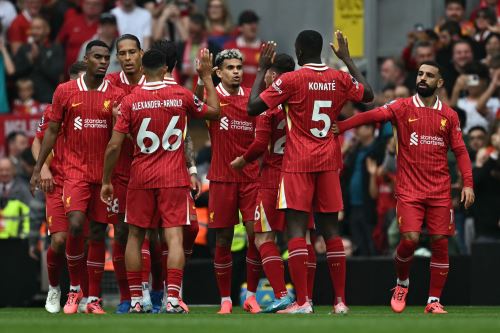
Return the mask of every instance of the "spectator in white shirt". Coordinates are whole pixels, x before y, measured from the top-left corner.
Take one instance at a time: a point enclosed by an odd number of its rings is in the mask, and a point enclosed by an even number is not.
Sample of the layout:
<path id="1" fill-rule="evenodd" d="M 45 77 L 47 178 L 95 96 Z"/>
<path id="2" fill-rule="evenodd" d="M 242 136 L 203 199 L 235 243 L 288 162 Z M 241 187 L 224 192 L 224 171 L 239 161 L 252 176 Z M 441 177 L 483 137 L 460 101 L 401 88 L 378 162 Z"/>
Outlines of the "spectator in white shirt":
<path id="1" fill-rule="evenodd" d="M 120 35 L 127 34 L 136 35 L 145 49 L 148 49 L 151 43 L 152 31 L 152 17 L 149 11 L 143 8 L 137 6 L 135 0 L 121 0 L 118 6 L 110 12 L 117 18 L 118 28 Z"/>

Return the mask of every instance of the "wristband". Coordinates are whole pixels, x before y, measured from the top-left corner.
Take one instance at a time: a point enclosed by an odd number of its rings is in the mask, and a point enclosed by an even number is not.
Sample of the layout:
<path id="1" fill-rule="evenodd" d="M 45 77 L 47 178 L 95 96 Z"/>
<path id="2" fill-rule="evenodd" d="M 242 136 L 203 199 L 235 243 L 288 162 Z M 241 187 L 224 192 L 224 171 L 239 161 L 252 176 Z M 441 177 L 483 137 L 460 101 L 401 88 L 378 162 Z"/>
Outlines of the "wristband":
<path id="1" fill-rule="evenodd" d="M 188 169 L 190 175 L 197 174 L 197 167 L 195 166 L 193 166 Z"/>
<path id="2" fill-rule="evenodd" d="M 203 80 L 200 79 L 202 78 L 198 77 L 197 84 L 199 86 L 204 86 L 204 84 Z"/>

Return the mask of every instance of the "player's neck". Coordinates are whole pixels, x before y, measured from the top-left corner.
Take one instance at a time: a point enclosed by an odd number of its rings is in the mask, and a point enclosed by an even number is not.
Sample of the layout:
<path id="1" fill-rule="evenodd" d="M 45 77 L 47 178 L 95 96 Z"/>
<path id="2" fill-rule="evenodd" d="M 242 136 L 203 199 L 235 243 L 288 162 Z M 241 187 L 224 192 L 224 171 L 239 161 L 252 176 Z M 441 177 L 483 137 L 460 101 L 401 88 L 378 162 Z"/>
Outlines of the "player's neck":
<path id="1" fill-rule="evenodd" d="M 137 71 L 137 72 L 131 75 L 125 74 L 125 77 L 126 75 L 128 81 L 131 85 L 135 85 L 138 84 L 142 76 L 143 75 L 141 71 Z"/>
<path id="2" fill-rule="evenodd" d="M 237 95 L 239 91 L 240 87 L 241 86 L 235 86 L 237 87 L 230 85 L 229 86 L 223 83 L 222 81 L 222 85 L 225 90 L 231 95 Z"/>
<path id="3" fill-rule="evenodd" d="M 317 64 L 321 64 L 322 62 L 321 57 L 314 57 L 310 58 L 307 58 L 302 60 L 303 64 L 302 66 L 306 64 L 312 64 L 310 63 Z"/>
<path id="4" fill-rule="evenodd" d="M 104 79 L 104 77 L 98 77 L 90 75 L 87 72 L 83 77 L 83 79 L 86 85 L 89 90 L 95 90 L 99 88 L 99 87 L 102 83 Z"/>
<path id="5" fill-rule="evenodd" d="M 145 73 L 145 76 L 146 82 L 150 83 L 151 82 L 162 82 L 164 78 L 161 74 L 149 74 Z"/>
<path id="6" fill-rule="evenodd" d="M 434 94 L 428 97 L 424 97 L 419 94 L 418 95 L 419 99 L 421 100 L 425 107 L 431 107 L 436 103 L 437 95 Z"/>

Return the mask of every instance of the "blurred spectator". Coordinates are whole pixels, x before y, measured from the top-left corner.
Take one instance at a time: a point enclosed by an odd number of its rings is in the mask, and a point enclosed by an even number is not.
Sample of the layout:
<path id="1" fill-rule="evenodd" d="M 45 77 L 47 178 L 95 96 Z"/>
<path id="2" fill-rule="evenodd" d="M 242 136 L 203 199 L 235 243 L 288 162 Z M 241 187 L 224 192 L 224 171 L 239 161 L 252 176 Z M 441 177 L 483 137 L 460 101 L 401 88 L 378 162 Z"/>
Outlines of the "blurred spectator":
<path id="1" fill-rule="evenodd" d="M 443 73 L 444 85 L 448 96 L 452 96 L 453 88 L 455 86 L 455 82 L 460 74 L 463 74 L 465 65 L 471 63 L 474 59 L 473 51 L 470 41 L 462 39 L 453 43 L 451 51 L 451 63 L 444 66 Z M 452 106 L 456 104 L 451 103 Z"/>
<path id="2" fill-rule="evenodd" d="M 407 43 L 406 47 L 402 51 L 401 57 L 405 65 L 405 69 L 410 71 L 411 70 L 415 70 L 417 67 L 414 56 L 414 49 L 416 44 L 423 42 L 428 42 L 432 45 L 430 36 L 429 35 L 430 32 L 426 31 L 424 27 L 421 23 L 417 23 L 419 24 L 415 24 L 414 29 L 408 33 L 407 39 Z M 432 32 L 434 35 L 436 33 Z"/>
<path id="3" fill-rule="evenodd" d="M 489 106 L 488 108 L 488 103 L 494 98 L 498 99 L 499 95 L 500 79 L 500 56 L 495 56 L 497 57 L 492 58 L 490 62 L 489 74 L 491 79 L 488 87 L 480 97 L 478 100 L 476 108 L 480 113 L 485 115 L 492 125 L 493 121 L 500 119 L 500 109 L 495 109 L 495 106 Z"/>
<path id="4" fill-rule="evenodd" d="M 50 25 L 51 30 L 50 37 L 51 42 L 56 39 L 63 25 L 65 18 L 66 14 L 70 15 L 76 12 L 77 6 L 76 1 L 72 0 L 43 0 L 44 5 L 42 11 L 44 17 L 46 17 Z M 77 2 L 80 3 L 80 1 Z"/>
<path id="5" fill-rule="evenodd" d="M 224 49 L 231 49 L 235 48 L 240 50 L 243 55 L 243 76 L 242 85 L 248 87 L 252 87 L 253 83 L 255 80 L 259 63 L 259 59 L 262 42 L 258 36 L 258 26 L 259 18 L 255 12 L 250 10 L 245 10 L 240 14 L 238 22 L 240 35 L 234 40 L 229 41 L 224 44 Z"/>
<path id="6" fill-rule="evenodd" d="M 488 66 L 490 66 L 491 59 L 496 56 L 500 56 L 500 34 L 494 33 L 490 33 L 484 42 L 486 55 L 484 59 L 482 59 L 482 62 Z"/>
<path id="7" fill-rule="evenodd" d="M 461 33 L 460 26 L 457 22 L 449 21 L 442 24 L 439 28 L 438 37 L 439 35 L 439 40 L 436 55 L 436 61 L 442 66 L 446 68 L 450 65 L 450 60 L 452 57 L 452 47 L 455 42 L 459 41 L 462 37 Z"/>
<path id="8" fill-rule="evenodd" d="M 11 1 L 5 0 L 0 0 L 0 32 L 1 30 L 0 37 L 6 37 L 6 35 L 7 31 L 11 24 L 17 16 L 17 12 L 14 6 Z"/>
<path id="9" fill-rule="evenodd" d="M 103 8 L 103 4 L 102 0 L 82 0 L 82 13 L 76 13 L 72 15 L 66 15 L 63 25 L 56 39 L 64 46 L 65 54 L 64 73 L 67 77 L 68 70 L 70 65 L 77 61 L 78 55 L 82 44 L 88 40 L 97 33 L 97 29 L 99 25 L 99 18 Z"/>
<path id="10" fill-rule="evenodd" d="M 21 45 L 27 42 L 29 36 L 29 32 L 31 28 L 31 22 L 34 17 L 39 15 L 42 7 L 42 0 L 24 0 L 23 5 L 22 4 L 23 9 L 21 13 L 17 15 L 10 25 L 8 32 L 8 40 L 11 48 L 12 54 L 16 54 Z"/>
<path id="11" fill-rule="evenodd" d="M 207 26 L 208 36 L 209 40 L 215 42 L 219 48 L 223 48 L 223 45 L 230 39 L 233 32 L 233 26 L 230 12 L 227 4 L 225 0 L 208 0 L 206 4 L 206 8 Z"/>
<path id="12" fill-rule="evenodd" d="M 150 12 L 143 8 L 137 6 L 135 0 L 120 0 L 118 6 L 111 10 L 111 13 L 116 17 L 118 24 L 119 35 L 127 34 L 131 34 L 136 36 L 145 50 L 149 49 L 149 45 L 151 45 L 152 31 L 152 17 Z"/>
<path id="13" fill-rule="evenodd" d="M 439 26 L 447 21 L 451 21 L 456 22 L 460 24 L 461 32 L 462 36 L 471 36 L 474 32 L 474 27 L 472 22 L 468 21 L 465 16 L 466 6 L 466 0 L 445 0 L 445 16 L 439 20 L 438 25 Z"/>
<path id="14" fill-rule="evenodd" d="M 415 44 L 414 51 L 414 57 L 416 66 L 414 70 L 409 71 L 406 77 L 405 86 L 412 92 L 414 92 L 416 87 L 416 82 L 418 70 L 421 64 L 426 61 L 435 61 L 435 56 L 436 58 L 434 46 L 428 41 L 420 41 Z"/>
<path id="15" fill-rule="evenodd" d="M 401 85 L 405 83 L 405 72 L 404 65 L 401 60 L 393 57 L 389 57 L 384 60 L 381 65 L 380 73 L 382 80 L 385 85 L 390 84 L 397 85 Z"/>
<path id="16" fill-rule="evenodd" d="M 6 141 L 7 145 L 8 153 L 8 157 L 14 165 L 16 175 L 22 175 L 23 171 L 21 163 L 20 158 L 21 153 L 29 146 L 28 138 L 24 132 L 14 131 L 9 134 Z"/>
<path id="17" fill-rule="evenodd" d="M 99 20 L 99 25 L 98 32 L 83 44 L 81 48 L 78 56 L 78 60 L 82 61 L 84 59 L 86 46 L 91 40 L 95 40 L 97 39 L 105 42 L 110 48 L 111 59 L 110 60 L 110 64 L 108 68 L 107 73 L 111 73 L 120 71 L 121 69 L 119 62 L 116 56 L 117 53 L 116 48 L 116 44 L 115 42 L 118 36 L 118 32 L 117 23 L 116 17 L 112 14 L 108 13 L 102 13 Z"/>
<path id="18" fill-rule="evenodd" d="M 25 78 L 21 78 L 16 81 L 17 94 L 18 98 L 14 100 L 12 108 L 13 114 L 22 115 L 37 114 L 43 112 L 43 105 L 38 101 L 33 99 L 34 91 L 34 85 L 32 80 Z"/>
<path id="19" fill-rule="evenodd" d="M 369 176 L 366 167 L 366 161 L 367 157 L 375 157 L 377 145 L 375 138 L 375 128 L 374 124 L 360 126 L 355 129 L 355 143 L 346 154 L 344 160 L 344 169 L 342 177 L 344 185 L 346 200 L 346 215 L 350 232 L 358 255 L 375 255 L 375 250 L 372 238 L 372 231 L 376 221 L 376 203 L 369 194 Z"/>
<path id="20" fill-rule="evenodd" d="M 15 67 L 11 57 L 7 49 L 4 38 L 2 32 L 2 27 L 0 24 L 0 114 L 7 113 L 9 112 L 9 105 L 7 93 L 6 74 L 10 76 L 15 73 Z"/>
<path id="21" fill-rule="evenodd" d="M 482 148 L 486 147 L 488 138 L 488 134 L 485 128 L 481 126 L 477 126 L 470 128 L 467 137 L 468 146 L 467 144 L 469 156 L 473 166 L 475 165 L 477 153 Z"/>
<path id="22" fill-rule="evenodd" d="M 47 21 L 41 17 L 36 17 L 32 19 L 29 41 L 20 47 L 14 58 L 16 70 L 16 75 L 20 77 L 29 77 L 34 83 L 34 99 L 43 103 L 51 103 L 53 94 L 60 81 L 61 74 L 64 67 L 64 52 L 61 45 L 52 43 L 48 39 L 50 32 L 50 27 Z"/>
<path id="23" fill-rule="evenodd" d="M 28 204 L 32 197 L 27 183 L 15 177 L 15 169 L 11 160 L 7 158 L 0 158 L 0 216 L 3 216 L 0 220 L 0 239 L 15 238 L 24 238 L 28 236 L 29 232 L 29 208 Z"/>
<path id="24" fill-rule="evenodd" d="M 487 8 L 491 10 L 495 14 L 496 18 L 496 22 L 500 22 L 500 2 L 497 0 L 480 0 L 479 6 L 475 8 L 472 12 L 470 17 L 471 21 L 474 21 L 476 17 L 479 10 L 483 8 Z"/>
<path id="25" fill-rule="evenodd" d="M 411 96 L 410 91 L 407 86 L 401 85 L 397 85 L 394 90 L 395 98 L 405 98 Z"/>
<path id="26" fill-rule="evenodd" d="M 189 16 L 193 13 L 194 6 L 192 2 L 188 0 L 179 0 L 174 3 L 162 3 L 158 17 L 153 22 L 153 40 L 160 40 L 165 39 L 171 41 L 185 41 L 188 37 Z"/>
<path id="27" fill-rule="evenodd" d="M 220 49 L 217 44 L 207 39 L 206 26 L 205 17 L 201 14 L 192 14 L 189 19 L 188 32 L 189 36 L 186 41 L 177 43 L 177 57 L 176 70 L 174 75 L 178 83 L 190 89 L 194 88 L 197 78 L 196 68 L 195 64 L 199 51 L 203 48 L 208 48 L 214 56 L 219 53 Z"/>
<path id="28" fill-rule="evenodd" d="M 491 147 L 480 149 L 477 154 L 475 167 L 473 169 L 474 183 L 476 198 L 475 204 L 472 208 L 476 228 L 477 241 L 500 240 L 500 161 L 499 157 L 500 149 L 500 123 L 497 122 L 496 128 L 491 137 Z"/>
<path id="29" fill-rule="evenodd" d="M 450 105 L 455 105 L 464 110 L 466 114 L 466 124 L 464 128 L 464 133 L 468 134 L 469 129 L 476 126 L 481 126 L 487 129 L 490 129 L 490 123 L 500 106 L 500 100 L 496 97 L 491 97 L 484 103 L 484 107 L 478 108 L 478 101 L 488 89 L 489 77 L 489 72 L 486 66 L 475 61 L 474 63 L 468 64 L 464 67 L 464 74 L 460 75 L 456 81 L 450 101 Z M 465 92 L 466 96 L 459 97 Z M 496 74 L 494 80 L 498 79 Z M 495 81 L 494 86 L 498 85 Z"/>
<path id="30" fill-rule="evenodd" d="M 477 16 L 474 20 L 475 32 L 473 36 L 474 40 L 477 42 L 484 44 L 485 40 L 491 33 L 488 27 L 496 25 L 497 18 L 495 13 L 488 8 L 482 8 L 477 12 Z"/>
<path id="31" fill-rule="evenodd" d="M 388 84 L 384 86 L 382 90 L 382 94 L 376 94 L 374 102 L 376 106 L 381 106 L 395 99 L 395 94 L 394 89 L 395 91 L 395 85 L 391 84 Z"/>

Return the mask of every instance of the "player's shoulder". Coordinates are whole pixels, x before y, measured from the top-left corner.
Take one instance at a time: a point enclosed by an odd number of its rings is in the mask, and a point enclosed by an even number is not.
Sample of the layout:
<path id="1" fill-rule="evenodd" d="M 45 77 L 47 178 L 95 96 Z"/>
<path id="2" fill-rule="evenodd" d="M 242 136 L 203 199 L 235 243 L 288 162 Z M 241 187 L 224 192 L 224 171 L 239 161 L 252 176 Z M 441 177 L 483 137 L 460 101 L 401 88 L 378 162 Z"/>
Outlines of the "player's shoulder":
<path id="1" fill-rule="evenodd" d="M 114 73 L 110 73 L 105 76 L 105 80 L 107 80 L 113 85 L 118 86 L 120 81 L 120 72 L 112 72 Z"/>
<path id="2" fill-rule="evenodd" d="M 79 80 L 70 80 L 59 84 L 56 89 L 56 91 L 67 93 L 74 91 L 78 91 L 79 89 L 79 87 L 77 81 Z"/>
<path id="3" fill-rule="evenodd" d="M 120 96 L 124 96 L 126 93 L 122 88 L 112 84 L 108 79 L 105 84 L 107 85 L 106 89 L 106 93 L 117 97 Z"/>

